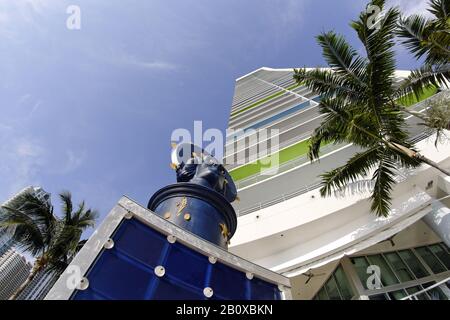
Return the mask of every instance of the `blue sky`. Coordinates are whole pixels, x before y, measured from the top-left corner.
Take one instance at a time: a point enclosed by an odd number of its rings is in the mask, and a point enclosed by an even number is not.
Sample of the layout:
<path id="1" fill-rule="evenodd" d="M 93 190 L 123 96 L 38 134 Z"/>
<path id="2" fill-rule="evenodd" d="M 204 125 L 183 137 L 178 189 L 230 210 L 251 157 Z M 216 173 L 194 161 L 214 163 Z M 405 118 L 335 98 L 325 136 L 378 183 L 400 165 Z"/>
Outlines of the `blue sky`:
<path id="1" fill-rule="evenodd" d="M 93 0 L 0 0 L 0 202 L 27 185 L 40 185 L 53 194 L 53 204 L 57 204 L 57 192 L 70 189 L 76 202 L 83 199 L 104 217 L 124 193 L 144 205 L 157 189 L 175 181 L 174 173 L 170 168 L 170 135 L 175 128 L 193 129 L 193 120 L 203 120 L 203 128 L 226 128 L 236 78 L 262 66 L 272 67 L 317 66 L 325 64 L 313 37 L 322 31 L 334 30 L 345 35 L 356 48 L 361 48 L 348 24 L 364 8 L 366 1 L 343 0 L 154 0 L 145 1 Z M 77 4 L 81 10 L 81 30 L 66 29 L 66 7 Z M 426 1 L 392 0 L 390 4 L 398 4 L 408 13 L 424 11 Z M 398 69 L 407 69 L 418 65 L 405 50 L 399 50 Z"/>

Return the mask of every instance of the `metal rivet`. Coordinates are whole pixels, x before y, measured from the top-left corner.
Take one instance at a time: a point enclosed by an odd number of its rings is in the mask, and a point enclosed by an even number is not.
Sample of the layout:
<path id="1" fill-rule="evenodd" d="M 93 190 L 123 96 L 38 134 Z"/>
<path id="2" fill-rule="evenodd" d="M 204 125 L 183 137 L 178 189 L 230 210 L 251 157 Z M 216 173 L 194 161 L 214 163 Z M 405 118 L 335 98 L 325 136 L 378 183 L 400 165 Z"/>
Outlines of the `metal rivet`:
<path id="1" fill-rule="evenodd" d="M 89 286 L 89 282 L 87 278 L 83 277 L 80 281 L 77 287 L 78 290 L 86 290 Z"/>
<path id="2" fill-rule="evenodd" d="M 282 292 L 285 291 L 285 287 L 284 286 L 280 284 L 279 286 L 278 284 L 278 290 Z"/>
<path id="3" fill-rule="evenodd" d="M 167 237 L 167 241 L 170 243 L 175 243 L 176 241 L 176 237 L 172 235 L 168 235 Z"/>
<path id="4" fill-rule="evenodd" d="M 215 264 L 217 262 L 217 258 L 212 256 L 211 255 L 208 259 L 211 264 Z"/>
<path id="5" fill-rule="evenodd" d="M 213 296 L 213 289 L 209 287 L 205 287 L 207 288 L 204 288 L 203 293 L 205 297 L 210 298 Z"/>
<path id="6" fill-rule="evenodd" d="M 254 276 L 253 273 L 247 272 L 246 275 L 247 279 L 252 280 Z"/>
<path id="7" fill-rule="evenodd" d="M 166 219 L 169 219 L 171 217 L 171 213 L 170 212 L 166 212 L 164 215 L 165 220 Z"/>
<path id="8" fill-rule="evenodd" d="M 114 246 L 114 241 L 111 239 L 109 239 L 105 242 L 104 247 L 106 249 L 112 249 Z"/>
<path id="9" fill-rule="evenodd" d="M 131 219 L 133 217 L 133 213 L 129 211 L 124 215 L 125 220 L 126 219 Z"/>
<path id="10" fill-rule="evenodd" d="M 190 221 L 191 219 L 191 215 L 189 213 L 185 213 L 184 215 L 184 219 L 187 221 Z"/>
<path id="11" fill-rule="evenodd" d="M 159 277 L 163 277 L 165 274 L 165 268 L 162 266 L 158 266 L 156 267 L 155 267 L 154 271 L 155 275 Z"/>

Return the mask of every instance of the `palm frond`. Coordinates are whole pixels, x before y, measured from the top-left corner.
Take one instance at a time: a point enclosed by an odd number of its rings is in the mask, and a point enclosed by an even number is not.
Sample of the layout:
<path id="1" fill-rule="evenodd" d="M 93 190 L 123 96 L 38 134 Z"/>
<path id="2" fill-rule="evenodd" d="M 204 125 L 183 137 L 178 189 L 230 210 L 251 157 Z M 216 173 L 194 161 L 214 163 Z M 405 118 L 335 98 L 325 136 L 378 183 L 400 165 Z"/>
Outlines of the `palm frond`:
<path id="1" fill-rule="evenodd" d="M 429 20 L 424 17 L 420 15 L 415 14 L 406 18 L 402 17 L 399 20 L 399 27 L 396 32 L 397 36 L 401 39 L 401 43 L 418 59 L 427 53 L 428 49 L 424 44 L 428 35 L 424 33 L 426 33 L 426 28 L 429 22 Z"/>
<path id="2" fill-rule="evenodd" d="M 429 19 L 417 14 L 404 18 L 400 18 L 397 34 L 400 38 L 402 44 L 418 59 L 426 55 L 425 63 L 430 65 L 437 64 L 448 64 L 450 57 L 450 25 L 449 18 L 450 2 L 447 0 L 431 0 L 429 10 L 436 18 Z"/>
<path id="3" fill-rule="evenodd" d="M 43 226 L 29 215 L 20 210 L 6 206 L 2 206 L 3 213 L 0 217 L 0 227 L 8 231 L 12 234 L 12 239 L 16 242 L 18 247 L 29 252 L 35 256 L 45 250 L 46 242 L 46 235 L 41 228 Z"/>
<path id="4" fill-rule="evenodd" d="M 322 48 L 324 58 L 335 73 L 343 77 L 346 81 L 347 86 L 351 86 L 353 90 L 359 90 L 364 91 L 368 87 L 364 77 L 365 75 L 366 60 L 358 56 L 357 52 L 346 42 L 345 38 L 331 31 L 320 34 L 317 38 L 319 44 Z"/>
<path id="5" fill-rule="evenodd" d="M 374 187 L 371 198 L 372 201 L 371 206 L 371 211 L 375 213 L 377 216 L 381 216 L 385 217 L 389 215 L 391 202 L 392 199 L 391 194 L 392 189 L 395 182 L 395 175 L 396 163 L 390 158 L 389 149 L 386 148 L 377 150 L 378 154 L 379 152 L 378 158 L 382 160 L 379 162 L 378 166 L 373 175 L 372 179 L 374 182 Z"/>
<path id="6" fill-rule="evenodd" d="M 447 0 L 431 0 L 430 3 L 430 8 L 427 10 L 431 13 L 439 20 L 445 22 L 443 23 L 448 23 L 448 19 L 450 18 L 450 2 Z"/>
<path id="7" fill-rule="evenodd" d="M 337 96 L 353 102 L 360 102 L 365 100 L 364 92 L 351 86 L 351 84 L 342 77 L 328 69 L 318 69 L 308 70 L 304 69 L 294 69 L 294 78 L 298 83 L 302 83 L 308 87 L 311 90 L 318 93 L 324 98 L 331 98 Z"/>
<path id="8" fill-rule="evenodd" d="M 381 147 L 374 147 L 365 151 L 357 153 L 348 160 L 346 164 L 322 175 L 322 185 L 320 192 L 322 196 L 330 196 L 333 190 L 342 190 L 349 182 L 353 182 L 367 175 L 370 169 L 378 163 L 379 149 Z"/>
<path id="9" fill-rule="evenodd" d="M 422 95 L 425 89 L 431 86 L 437 87 L 442 86 L 447 86 L 447 80 L 450 80 L 450 64 L 442 64 L 432 65 L 426 64 L 418 69 L 411 71 L 410 75 L 405 79 L 403 80 L 395 91 L 392 96 L 395 99 L 400 99 L 406 96 L 413 92 L 417 99 Z"/>
<path id="10" fill-rule="evenodd" d="M 59 194 L 62 204 L 62 211 L 64 218 L 68 224 L 69 223 L 71 222 L 72 216 L 73 206 L 71 197 L 72 197 L 71 193 L 67 191 L 64 191 Z"/>

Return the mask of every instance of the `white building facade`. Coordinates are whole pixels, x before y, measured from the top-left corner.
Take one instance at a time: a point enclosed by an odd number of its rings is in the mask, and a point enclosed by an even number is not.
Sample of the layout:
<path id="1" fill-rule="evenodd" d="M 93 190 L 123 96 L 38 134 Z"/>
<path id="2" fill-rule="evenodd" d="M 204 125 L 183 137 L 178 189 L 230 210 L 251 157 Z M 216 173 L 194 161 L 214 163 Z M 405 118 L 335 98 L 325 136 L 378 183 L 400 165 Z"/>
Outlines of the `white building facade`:
<path id="1" fill-rule="evenodd" d="M 46 269 L 39 272 L 33 279 L 18 296 L 16 300 L 43 300 L 52 287 L 58 279 L 61 273 L 53 270 L 46 270 Z"/>
<path id="2" fill-rule="evenodd" d="M 226 140 L 224 162 L 237 184 L 240 202 L 234 204 L 238 216 L 238 230 L 231 241 L 230 252 L 289 277 L 292 283 L 293 299 L 448 299 L 450 295 L 448 284 L 450 276 L 450 197 L 450 178 L 433 168 L 424 165 L 413 171 L 399 171 L 394 189 L 391 213 L 387 218 L 379 218 L 370 212 L 369 193 L 351 189 L 346 194 L 336 193 L 330 197 L 322 198 L 319 192 L 321 174 L 343 164 L 359 149 L 352 145 L 327 145 L 323 147 L 320 162 L 310 163 L 306 155 L 308 139 L 323 117 L 317 110 L 321 97 L 293 81 L 293 69 L 279 69 L 261 68 L 237 80 L 228 128 L 239 131 Z M 434 147 L 434 136 L 428 136 L 419 124 L 420 120 L 406 116 L 411 137 L 422 154 L 446 168 L 450 168 L 450 142 L 446 140 Z M 254 130 L 271 129 L 277 135 L 275 140 L 252 136 Z M 412 110 L 423 112 L 428 105 L 426 99 L 411 106 Z M 399 80 L 409 73 L 400 70 L 397 74 Z M 431 100 L 437 95 L 448 94 L 437 90 Z M 267 163 L 278 164 L 271 167 Z"/>
<path id="3" fill-rule="evenodd" d="M 50 193 L 46 192 L 42 187 L 36 186 L 28 186 L 17 193 L 12 197 L 3 203 L 0 207 L 0 214 L 2 209 L 1 207 L 6 206 L 6 207 L 10 206 L 15 207 L 17 202 L 24 194 L 31 193 L 37 197 L 43 200 L 49 201 L 50 197 Z M 14 243 L 9 233 L 3 230 L 0 230 L 0 258 L 4 254 L 10 249 L 14 247 Z"/>
<path id="4" fill-rule="evenodd" d="M 0 259 L 0 300 L 7 300 L 25 281 L 28 277 L 30 273 L 32 266 L 26 260 L 24 256 L 18 253 L 14 250 L 8 250 Z"/>

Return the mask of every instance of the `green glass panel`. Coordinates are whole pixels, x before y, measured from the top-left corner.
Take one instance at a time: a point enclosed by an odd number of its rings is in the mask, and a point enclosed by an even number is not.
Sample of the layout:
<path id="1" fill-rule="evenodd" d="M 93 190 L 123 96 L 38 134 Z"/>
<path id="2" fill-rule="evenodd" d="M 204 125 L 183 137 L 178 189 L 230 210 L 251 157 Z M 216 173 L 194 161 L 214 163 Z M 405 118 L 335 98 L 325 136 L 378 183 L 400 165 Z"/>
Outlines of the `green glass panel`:
<path id="1" fill-rule="evenodd" d="M 447 270 L 450 270 L 450 254 L 439 245 L 437 244 L 435 245 L 429 246 L 429 248 L 439 259 L 445 266 Z"/>
<path id="2" fill-rule="evenodd" d="M 398 281 L 395 275 L 382 256 L 377 254 L 377 255 L 368 256 L 368 259 L 371 264 L 374 265 L 378 266 L 380 269 L 380 275 L 382 284 L 385 286 L 393 285 L 398 283 Z"/>
<path id="3" fill-rule="evenodd" d="M 413 294 L 422 290 L 423 290 L 423 288 L 419 286 L 415 286 L 417 287 L 411 287 L 406 289 L 406 290 L 408 294 L 409 295 Z M 430 299 L 426 293 L 423 293 L 418 295 L 415 297 L 419 300 L 430 300 Z"/>
<path id="4" fill-rule="evenodd" d="M 402 283 L 403 282 L 414 280 L 413 276 L 401 259 L 399 255 L 395 252 L 390 252 L 392 253 L 386 253 L 385 256 L 392 268 L 395 273 Z"/>
<path id="5" fill-rule="evenodd" d="M 439 287 L 435 287 L 427 291 L 432 300 L 448 300 L 448 298 L 447 297 Z M 435 284 L 435 282 L 431 282 L 423 285 L 424 288 L 427 288 Z"/>
<path id="6" fill-rule="evenodd" d="M 342 268 L 342 266 L 339 266 L 336 270 L 334 274 L 335 279 L 337 283 L 338 287 L 343 299 L 345 300 L 349 300 L 353 297 L 353 293 L 350 286 L 347 278 Z"/>
<path id="7" fill-rule="evenodd" d="M 407 296 L 408 294 L 403 290 L 396 290 L 398 291 L 393 291 L 388 293 L 388 294 L 392 301 L 393 300 L 399 300 Z"/>
<path id="8" fill-rule="evenodd" d="M 414 274 L 416 278 L 421 278 L 429 275 L 429 274 L 425 268 L 413 253 L 411 250 L 403 250 L 398 252 L 401 257 L 412 271 Z"/>
<path id="9" fill-rule="evenodd" d="M 319 301 L 320 300 L 329 300 L 329 298 L 326 292 L 324 287 L 322 287 L 322 289 L 318 292 L 317 296 Z"/>
<path id="10" fill-rule="evenodd" d="M 337 285 L 333 277 L 329 277 L 331 278 L 326 282 L 325 287 L 327 292 L 330 299 L 331 300 L 341 300 L 341 297 L 338 290 Z"/>
<path id="11" fill-rule="evenodd" d="M 440 273 L 446 271 L 445 267 L 441 264 L 439 260 L 435 257 L 429 248 L 425 247 L 422 247 L 415 249 L 418 253 L 428 265 L 433 272 L 434 273 Z"/>
<path id="12" fill-rule="evenodd" d="M 385 294 L 379 294 L 375 295 L 369 296 L 369 300 L 388 300 L 388 299 Z"/>
<path id="13" fill-rule="evenodd" d="M 367 281 L 369 274 L 367 274 L 367 268 L 369 265 L 367 261 L 364 257 L 354 257 L 356 258 L 351 258 L 351 261 L 365 289 L 367 289 Z"/>

